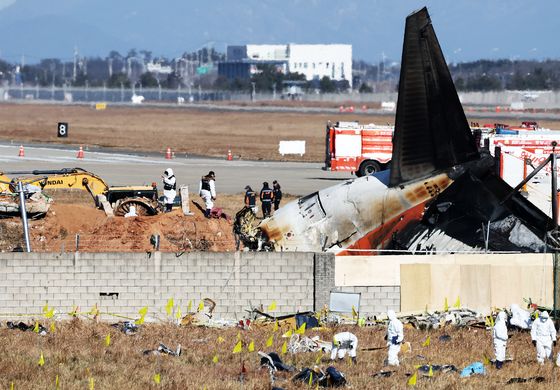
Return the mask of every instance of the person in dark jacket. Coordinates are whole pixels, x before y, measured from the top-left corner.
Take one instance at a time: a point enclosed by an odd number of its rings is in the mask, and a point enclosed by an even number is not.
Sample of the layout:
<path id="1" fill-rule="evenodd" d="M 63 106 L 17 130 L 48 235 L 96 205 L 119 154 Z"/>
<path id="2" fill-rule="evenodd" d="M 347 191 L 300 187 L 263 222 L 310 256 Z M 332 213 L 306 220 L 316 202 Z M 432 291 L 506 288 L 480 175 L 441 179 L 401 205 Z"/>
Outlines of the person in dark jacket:
<path id="1" fill-rule="evenodd" d="M 263 215 L 263 219 L 269 217 L 270 217 L 271 209 L 274 198 L 274 194 L 272 189 L 270 189 L 268 182 L 263 182 L 263 187 L 260 192 L 260 198 Z"/>
<path id="2" fill-rule="evenodd" d="M 256 199 L 256 194 L 248 184 L 245 188 L 245 197 L 244 202 L 246 207 L 250 208 L 255 216 L 257 212 Z"/>
<path id="3" fill-rule="evenodd" d="M 274 211 L 278 210 L 282 197 L 282 193 L 280 184 L 275 179 L 273 182 L 273 192 L 274 198 L 273 202 L 274 204 Z"/>

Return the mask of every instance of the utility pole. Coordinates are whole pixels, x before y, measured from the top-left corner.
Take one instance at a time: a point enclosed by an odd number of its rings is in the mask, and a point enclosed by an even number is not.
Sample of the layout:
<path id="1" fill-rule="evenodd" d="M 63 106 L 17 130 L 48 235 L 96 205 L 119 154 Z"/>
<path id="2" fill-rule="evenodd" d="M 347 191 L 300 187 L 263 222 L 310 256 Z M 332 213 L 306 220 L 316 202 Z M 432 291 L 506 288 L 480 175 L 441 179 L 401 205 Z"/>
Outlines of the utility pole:
<path id="1" fill-rule="evenodd" d="M 72 81 L 75 82 L 77 77 L 77 68 L 78 50 L 76 46 L 74 48 L 73 68 L 73 72 Z"/>

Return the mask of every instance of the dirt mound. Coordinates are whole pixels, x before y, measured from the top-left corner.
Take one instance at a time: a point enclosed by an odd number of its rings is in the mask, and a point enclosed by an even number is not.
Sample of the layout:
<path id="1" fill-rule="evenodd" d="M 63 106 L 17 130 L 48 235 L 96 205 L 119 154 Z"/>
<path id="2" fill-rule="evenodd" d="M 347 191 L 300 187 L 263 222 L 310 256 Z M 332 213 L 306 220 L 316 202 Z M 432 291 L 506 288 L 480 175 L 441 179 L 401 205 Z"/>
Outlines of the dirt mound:
<path id="1" fill-rule="evenodd" d="M 84 252 L 131 252 L 154 251 L 154 246 L 151 240 L 152 236 L 159 236 L 159 250 L 167 252 L 196 251 L 229 251 L 235 249 L 235 243 L 231 222 L 226 219 L 206 219 L 199 210 L 193 210 L 194 216 L 184 216 L 178 208 L 170 213 L 147 217 L 122 218 L 118 217 L 107 218 L 102 210 L 95 209 L 93 205 L 75 204 L 54 204 L 45 218 L 30 221 L 31 244 L 33 251 L 44 252 L 62 252 L 78 250 Z M 4 238 L 0 242 L 0 250 L 13 251 L 15 243 L 21 246 L 21 222 L 18 217 L 4 221 L 1 226 Z"/>

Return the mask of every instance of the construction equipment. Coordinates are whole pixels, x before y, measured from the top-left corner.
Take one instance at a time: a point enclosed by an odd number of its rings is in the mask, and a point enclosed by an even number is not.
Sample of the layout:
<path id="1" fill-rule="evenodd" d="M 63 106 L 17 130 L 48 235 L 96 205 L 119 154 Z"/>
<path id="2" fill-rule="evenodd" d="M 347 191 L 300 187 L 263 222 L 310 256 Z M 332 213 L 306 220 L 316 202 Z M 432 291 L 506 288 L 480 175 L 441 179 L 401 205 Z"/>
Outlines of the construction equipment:
<path id="1" fill-rule="evenodd" d="M 39 187 L 43 190 L 62 189 L 77 189 L 87 191 L 94 199 L 96 206 L 103 208 L 108 215 L 124 216 L 134 206 L 136 210 L 136 214 L 140 216 L 153 215 L 159 213 L 158 193 L 155 183 L 150 186 L 129 186 L 109 187 L 102 178 L 81 168 L 66 168 L 58 170 L 40 170 L 0 173 L 0 193 L 15 193 L 15 184 L 20 181 L 26 185 L 33 185 Z M 6 175 L 25 175 L 23 176 L 10 177 Z"/>

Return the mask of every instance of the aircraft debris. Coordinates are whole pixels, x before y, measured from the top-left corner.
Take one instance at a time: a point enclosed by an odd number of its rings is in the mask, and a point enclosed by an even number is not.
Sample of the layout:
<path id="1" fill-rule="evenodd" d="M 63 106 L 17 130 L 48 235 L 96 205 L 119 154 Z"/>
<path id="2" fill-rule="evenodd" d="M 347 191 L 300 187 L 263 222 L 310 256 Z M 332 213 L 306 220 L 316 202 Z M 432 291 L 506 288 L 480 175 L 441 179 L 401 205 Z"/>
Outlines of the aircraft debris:
<path id="1" fill-rule="evenodd" d="M 426 8 L 407 16 L 405 31 L 391 165 L 391 169 L 345 182 L 311 194 L 289 203 L 261 222 L 256 231 L 245 230 L 246 239 L 254 250 L 297 251 L 330 251 L 339 255 L 372 254 L 388 250 L 406 253 L 449 251 L 504 251 L 541 252 L 547 249 L 546 235 L 556 226 L 552 220 L 495 174 L 493 158 L 488 151 L 479 150 L 466 118 Z"/>
<path id="2" fill-rule="evenodd" d="M 181 346 L 180 344 L 178 345 L 176 351 L 172 350 L 162 343 L 161 342 L 157 348 L 157 349 L 143 351 L 144 356 L 145 355 L 157 355 L 155 356 L 166 355 L 173 356 L 177 357 L 181 355 Z"/>

